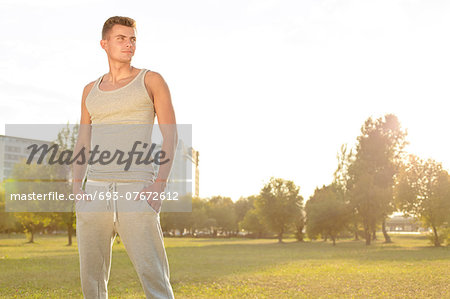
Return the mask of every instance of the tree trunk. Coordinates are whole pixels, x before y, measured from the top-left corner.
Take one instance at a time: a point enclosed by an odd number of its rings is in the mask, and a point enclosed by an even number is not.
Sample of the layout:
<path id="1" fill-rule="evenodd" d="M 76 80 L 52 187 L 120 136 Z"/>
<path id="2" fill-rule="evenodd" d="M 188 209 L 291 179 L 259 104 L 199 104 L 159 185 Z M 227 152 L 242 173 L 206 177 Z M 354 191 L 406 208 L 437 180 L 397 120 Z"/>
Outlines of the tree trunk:
<path id="1" fill-rule="evenodd" d="M 333 242 L 333 246 L 337 245 L 336 244 L 336 242 L 335 238 L 336 240 L 335 236 L 331 236 L 332 242 Z"/>
<path id="2" fill-rule="evenodd" d="M 303 232 L 303 226 L 299 227 L 301 226 L 297 226 L 297 232 L 296 236 L 298 241 L 301 242 L 303 242 L 304 237 Z"/>
<path id="3" fill-rule="evenodd" d="M 365 242 L 367 246 L 371 245 L 371 236 L 369 226 L 366 224 L 364 224 L 364 230 L 365 238 Z"/>
<path id="4" fill-rule="evenodd" d="M 30 238 L 28 242 L 29 243 L 34 243 L 34 229 L 31 229 L 29 230 L 30 234 Z"/>
<path id="5" fill-rule="evenodd" d="M 385 242 L 383 243 L 392 243 L 392 241 L 386 230 L 385 223 L 385 219 L 384 217 L 382 224 L 382 229 L 383 235 L 385 239 Z"/>
<path id="6" fill-rule="evenodd" d="M 372 240 L 375 240 L 373 241 L 377 240 L 376 233 L 375 229 L 372 233 Z"/>
<path id="7" fill-rule="evenodd" d="M 357 223 L 354 223 L 354 241 L 359 241 L 358 230 L 358 228 Z"/>
<path id="8" fill-rule="evenodd" d="M 366 231 L 365 234 L 365 241 L 366 245 L 371 245 L 371 236 L 369 231 Z"/>
<path id="9" fill-rule="evenodd" d="M 437 232 L 437 228 L 433 225 L 432 227 L 434 235 L 434 246 L 436 247 L 440 247 L 441 245 L 439 241 L 438 233 Z"/>
<path id="10" fill-rule="evenodd" d="M 278 235 L 278 243 L 283 243 L 282 239 L 283 231 L 284 230 L 281 230 Z"/>
<path id="11" fill-rule="evenodd" d="M 72 224 L 67 224 L 68 232 L 68 242 L 67 246 L 71 246 L 72 244 L 72 240 L 73 228 Z"/>

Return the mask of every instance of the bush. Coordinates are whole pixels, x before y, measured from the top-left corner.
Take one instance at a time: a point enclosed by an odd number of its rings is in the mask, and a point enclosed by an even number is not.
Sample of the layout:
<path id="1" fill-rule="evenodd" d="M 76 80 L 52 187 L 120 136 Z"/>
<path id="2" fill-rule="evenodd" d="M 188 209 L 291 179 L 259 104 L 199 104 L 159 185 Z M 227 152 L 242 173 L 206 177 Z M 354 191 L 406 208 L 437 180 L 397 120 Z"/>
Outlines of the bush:
<path id="1" fill-rule="evenodd" d="M 438 231 L 438 241 L 441 245 L 444 243 L 448 236 L 448 232 L 445 232 L 445 229 L 441 229 L 439 230 Z M 433 232 L 432 231 L 427 234 L 427 238 L 431 244 L 435 245 L 435 237 Z"/>
<path id="2" fill-rule="evenodd" d="M 446 227 L 448 228 L 443 229 L 441 234 L 442 238 L 442 242 L 446 244 L 448 246 L 450 246 L 450 227 Z"/>

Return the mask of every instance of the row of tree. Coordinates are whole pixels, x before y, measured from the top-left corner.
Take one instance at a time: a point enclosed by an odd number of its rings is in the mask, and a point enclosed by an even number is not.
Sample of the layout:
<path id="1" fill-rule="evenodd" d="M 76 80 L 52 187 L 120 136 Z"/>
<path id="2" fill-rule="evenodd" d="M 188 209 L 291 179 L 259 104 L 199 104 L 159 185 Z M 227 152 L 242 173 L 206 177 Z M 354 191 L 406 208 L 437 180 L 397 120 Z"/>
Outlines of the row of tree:
<path id="1" fill-rule="evenodd" d="M 253 237 L 272 237 L 275 232 L 281 243 L 284 233 L 295 231 L 301 241 L 304 224 L 302 204 L 303 199 L 299 194 L 299 188 L 291 181 L 272 178 L 268 184 L 263 188 L 260 195 L 243 198 L 234 203 L 229 197 L 216 196 L 205 199 L 196 197 L 192 198 L 192 212 L 179 212 L 161 213 L 161 224 L 163 231 L 169 233 L 177 230 L 192 236 L 198 235 L 215 237 L 220 236 L 236 236 L 243 230 L 250 232 Z M 35 234 L 41 232 L 50 233 L 63 230 L 68 232 L 68 245 L 72 245 L 72 237 L 76 227 L 76 218 L 73 212 L 5 212 L 5 193 L 2 186 L 0 190 L 0 232 L 6 233 L 19 232 L 26 232 L 29 237 L 29 242 L 33 242 Z"/>
<path id="2" fill-rule="evenodd" d="M 376 236 L 375 232 L 381 227 L 386 242 L 392 242 L 385 228 L 386 218 L 395 211 L 401 211 L 406 215 L 416 216 L 426 227 L 432 228 L 432 240 L 435 246 L 440 246 L 445 238 L 449 239 L 450 207 L 450 176 L 440 163 L 430 159 L 424 160 L 405 152 L 407 132 L 402 129 L 396 116 L 390 114 L 377 119 L 369 118 L 363 125 L 355 148 L 349 150 L 345 144 L 338 155 L 338 165 L 331 184 L 316 189 L 305 205 L 299 193 L 300 188 L 291 181 L 273 177 L 262 188 L 258 194 L 233 202 L 229 197 L 217 196 L 205 199 L 192 198 L 192 212 L 161 213 L 161 226 L 166 233 L 175 230 L 193 235 L 209 234 L 214 237 L 219 235 L 234 236 L 243 231 L 250 232 L 253 237 L 271 237 L 275 235 L 281 243 L 285 233 L 293 233 L 299 241 L 303 240 L 305 231 L 310 239 L 329 238 L 335 243 L 338 236 L 353 234 L 356 239 L 363 238 L 369 246 Z M 3 213 L 4 198 L 0 197 L 0 231 L 17 231 L 24 230 L 30 234 L 31 242 L 35 233 L 39 231 L 65 228 L 68 232 L 69 245 L 75 228 L 75 213 Z M 77 133 L 66 129 L 59 134 L 57 142 L 62 150 L 71 149 Z M 46 164 L 28 168 L 28 172 L 46 173 Z M 15 177 L 20 178 L 28 177 L 24 169 L 18 166 L 15 170 Z M 49 172 L 47 180 L 56 177 Z"/>
<path id="3" fill-rule="evenodd" d="M 330 185 L 317 188 L 305 207 L 307 218 L 306 226 L 308 235 L 313 238 L 319 235 L 332 238 L 333 243 L 340 232 L 352 230 L 357 240 L 361 226 L 367 246 L 374 239 L 376 230 L 380 225 L 386 242 L 390 244 L 391 240 L 385 228 L 385 222 L 388 216 L 395 211 L 400 211 L 407 215 L 414 216 L 433 231 L 431 238 L 435 246 L 440 246 L 444 239 L 449 239 L 450 211 L 450 177 L 447 171 L 442 168 L 442 164 L 430 159 L 424 160 L 414 155 L 406 153 L 404 149 L 407 144 L 406 138 L 407 132 L 403 131 L 396 116 L 390 114 L 376 120 L 369 118 L 361 128 L 361 134 L 358 138 L 355 150 L 348 151 L 344 144 L 338 156 L 338 165 L 333 181 Z"/>

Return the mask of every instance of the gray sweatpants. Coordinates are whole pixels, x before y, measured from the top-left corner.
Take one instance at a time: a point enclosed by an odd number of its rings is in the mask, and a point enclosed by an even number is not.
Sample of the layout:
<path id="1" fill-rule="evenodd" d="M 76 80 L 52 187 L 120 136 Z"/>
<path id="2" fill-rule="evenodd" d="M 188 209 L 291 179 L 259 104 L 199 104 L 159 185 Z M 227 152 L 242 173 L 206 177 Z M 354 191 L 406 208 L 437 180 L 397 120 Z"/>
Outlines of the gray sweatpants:
<path id="1" fill-rule="evenodd" d="M 173 292 L 170 282 L 169 266 L 164 245 L 163 235 L 160 224 L 160 215 L 150 206 L 146 200 L 134 200 L 136 193 L 149 183 L 142 182 L 122 183 L 106 181 L 92 181 L 88 180 L 85 186 L 85 193 L 96 197 L 89 201 L 85 200 L 76 202 L 76 234 L 79 252 L 81 284 L 84 297 L 88 299 L 95 298 L 108 298 L 107 286 L 110 275 L 112 248 L 116 234 L 119 234 L 139 278 L 147 298 L 174 298 Z"/>

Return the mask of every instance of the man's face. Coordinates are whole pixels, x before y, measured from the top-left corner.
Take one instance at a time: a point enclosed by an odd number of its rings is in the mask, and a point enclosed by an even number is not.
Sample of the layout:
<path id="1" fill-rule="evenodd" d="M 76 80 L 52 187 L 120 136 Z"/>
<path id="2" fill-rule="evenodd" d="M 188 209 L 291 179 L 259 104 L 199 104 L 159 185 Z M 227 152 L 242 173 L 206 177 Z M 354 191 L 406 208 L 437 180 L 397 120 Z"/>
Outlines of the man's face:
<path id="1" fill-rule="evenodd" d="M 115 60 L 121 62 L 131 62 L 131 60 L 134 55 L 136 47 L 136 39 L 135 32 L 134 28 L 116 24 L 112 28 L 107 35 L 106 40 L 102 40 L 101 43 L 102 48 L 106 51 L 111 60 Z"/>

